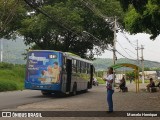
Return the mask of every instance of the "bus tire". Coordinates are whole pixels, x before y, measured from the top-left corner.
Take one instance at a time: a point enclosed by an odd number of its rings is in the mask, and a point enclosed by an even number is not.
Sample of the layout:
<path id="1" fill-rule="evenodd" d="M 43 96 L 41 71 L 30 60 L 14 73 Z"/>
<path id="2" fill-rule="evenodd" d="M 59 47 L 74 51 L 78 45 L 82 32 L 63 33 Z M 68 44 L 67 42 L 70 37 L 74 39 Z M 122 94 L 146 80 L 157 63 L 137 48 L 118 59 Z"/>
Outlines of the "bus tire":
<path id="1" fill-rule="evenodd" d="M 84 90 L 83 89 L 83 93 L 84 93 L 88 92 L 88 88 Z"/>
<path id="2" fill-rule="evenodd" d="M 90 89 L 90 82 L 88 82 L 87 85 L 87 89 Z"/>
<path id="3" fill-rule="evenodd" d="M 73 85 L 72 94 L 74 97 L 77 93 L 77 85 L 76 81 Z"/>
<path id="4" fill-rule="evenodd" d="M 48 91 L 42 90 L 41 91 L 42 95 L 47 96 L 47 95 L 51 95 L 52 93 Z"/>

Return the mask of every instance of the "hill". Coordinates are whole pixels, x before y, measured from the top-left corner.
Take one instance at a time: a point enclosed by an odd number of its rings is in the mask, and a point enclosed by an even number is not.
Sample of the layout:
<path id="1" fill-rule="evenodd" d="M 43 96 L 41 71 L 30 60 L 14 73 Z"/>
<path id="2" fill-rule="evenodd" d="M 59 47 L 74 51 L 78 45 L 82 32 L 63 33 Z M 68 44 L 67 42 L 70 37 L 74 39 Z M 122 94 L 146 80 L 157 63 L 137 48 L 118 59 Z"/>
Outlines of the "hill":
<path id="1" fill-rule="evenodd" d="M 106 70 L 109 66 L 113 65 L 113 60 L 108 58 L 99 58 L 95 60 L 94 59 L 93 63 L 97 71 L 98 69 L 98 71 L 101 70 Z M 154 68 L 160 68 L 160 62 L 157 62 L 145 60 L 144 63 L 145 68 L 151 68 L 149 69 Z M 117 60 L 116 63 L 116 64 L 119 63 L 128 63 L 138 65 L 136 60 L 129 59 L 123 58 L 121 58 Z M 141 67 L 141 61 L 139 66 Z"/>
<path id="2" fill-rule="evenodd" d="M 26 52 L 26 48 L 27 50 L 28 46 L 26 46 L 21 38 L 17 38 L 16 40 L 9 40 L 3 39 L 3 62 L 6 62 L 16 64 L 25 64 L 26 62 L 26 60 L 24 60 L 24 56 L 22 54 Z"/>
<path id="3" fill-rule="evenodd" d="M 16 64 L 25 64 L 26 62 L 26 60 L 24 60 L 24 56 L 22 54 L 26 52 L 26 49 L 30 46 L 26 46 L 24 43 L 22 38 L 18 38 L 15 40 L 4 40 L 3 38 L 3 61 L 6 62 Z M 96 69 L 97 70 L 106 70 L 109 66 L 113 65 L 113 60 L 108 58 L 99 58 L 93 61 L 93 62 Z M 160 68 L 160 63 L 158 62 L 151 61 L 145 60 L 144 62 L 144 66 L 147 68 Z M 116 61 L 116 63 L 127 63 L 136 64 L 137 66 L 137 62 L 136 60 L 121 58 Z M 141 67 L 141 64 L 140 65 Z"/>

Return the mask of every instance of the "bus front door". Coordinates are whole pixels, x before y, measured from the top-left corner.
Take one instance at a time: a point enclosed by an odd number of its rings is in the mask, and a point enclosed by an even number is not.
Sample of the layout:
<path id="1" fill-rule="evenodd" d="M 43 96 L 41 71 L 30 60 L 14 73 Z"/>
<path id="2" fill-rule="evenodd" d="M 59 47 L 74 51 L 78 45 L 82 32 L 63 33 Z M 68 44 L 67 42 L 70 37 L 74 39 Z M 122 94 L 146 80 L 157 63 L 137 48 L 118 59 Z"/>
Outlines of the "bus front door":
<path id="1" fill-rule="evenodd" d="M 90 84 L 89 88 L 92 88 L 93 79 L 94 67 L 93 65 L 90 65 Z"/>
<path id="2" fill-rule="evenodd" d="M 67 60 L 67 67 L 66 65 L 67 69 L 67 76 L 66 89 L 66 93 L 69 93 L 70 91 L 71 85 L 71 81 L 72 67 L 72 60 L 68 59 Z"/>

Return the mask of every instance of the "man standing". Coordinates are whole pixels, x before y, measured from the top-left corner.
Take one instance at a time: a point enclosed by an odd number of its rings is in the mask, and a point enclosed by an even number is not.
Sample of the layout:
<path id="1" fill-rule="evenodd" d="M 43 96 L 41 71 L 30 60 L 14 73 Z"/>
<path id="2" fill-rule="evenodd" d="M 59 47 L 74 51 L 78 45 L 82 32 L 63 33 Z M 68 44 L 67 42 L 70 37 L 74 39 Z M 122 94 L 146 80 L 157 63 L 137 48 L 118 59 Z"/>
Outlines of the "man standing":
<path id="1" fill-rule="evenodd" d="M 109 112 L 108 110 L 109 113 L 113 112 L 113 103 L 112 96 L 114 92 L 114 78 L 113 69 L 111 66 L 108 70 L 108 74 L 103 78 L 106 82 L 107 94 L 107 100 L 109 108 Z"/>

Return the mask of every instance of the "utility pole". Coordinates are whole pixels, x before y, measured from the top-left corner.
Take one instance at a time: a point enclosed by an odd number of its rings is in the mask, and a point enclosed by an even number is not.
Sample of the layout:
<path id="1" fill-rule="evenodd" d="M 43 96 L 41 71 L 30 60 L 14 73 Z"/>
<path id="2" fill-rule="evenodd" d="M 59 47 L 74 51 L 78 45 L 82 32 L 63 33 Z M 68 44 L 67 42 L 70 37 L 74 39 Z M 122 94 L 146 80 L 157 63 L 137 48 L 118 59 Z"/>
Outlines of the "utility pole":
<path id="1" fill-rule="evenodd" d="M 114 23 L 114 27 L 113 31 L 114 29 L 114 34 L 113 47 L 113 63 L 115 66 L 116 58 L 116 35 L 117 25 L 116 20 L 117 22 L 116 17 L 115 15 Z"/>
<path id="2" fill-rule="evenodd" d="M 137 63 L 139 67 L 139 57 L 138 50 L 140 50 L 140 48 L 138 46 L 138 39 L 137 42 L 137 48 L 136 46 L 137 54 Z"/>
<path id="3" fill-rule="evenodd" d="M 113 24 L 113 27 L 110 27 L 110 29 L 112 29 L 114 33 L 113 46 L 113 65 L 115 65 L 117 59 L 116 56 L 116 39 L 117 35 L 116 37 L 117 25 L 117 17 L 116 16 L 114 17 L 106 17 L 105 20 L 112 26 Z M 114 19 L 114 20 L 113 21 L 113 19 Z"/>
<path id="4" fill-rule="evenodd" d="M 139 69 L 138 67 L 138 72 L 135 79 L 136 83 L 136 92 L 140 91 L 139 90 Z M 136 46 L 137 54 L 137 64 L 139 68 L 139 59 L 138 50 L 140 50 L 140 49 L 138 45 L 138 39 L 137 42 L 137 48 Z"/>
<path id="5" fill-rule="evenodd" d="M 1 39 L 0 42 L 0 57 L 1 55 L 0 60 L 2 63 L 3 59 L 3 39 Z"/>
<path id="6" fill-rule="evenodd" d="M 142 54 L 141 58 L 142 70 L 142 82 L 144 85 L 144 63 L 143 50 L 144 48 L 142 44 L 141 47 L 141 56 Z"/>

